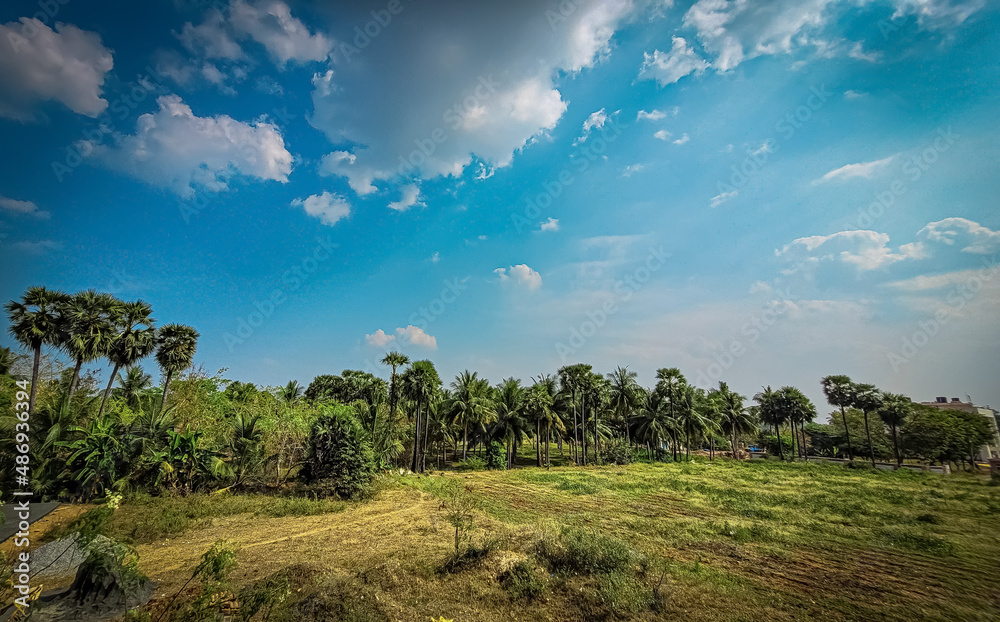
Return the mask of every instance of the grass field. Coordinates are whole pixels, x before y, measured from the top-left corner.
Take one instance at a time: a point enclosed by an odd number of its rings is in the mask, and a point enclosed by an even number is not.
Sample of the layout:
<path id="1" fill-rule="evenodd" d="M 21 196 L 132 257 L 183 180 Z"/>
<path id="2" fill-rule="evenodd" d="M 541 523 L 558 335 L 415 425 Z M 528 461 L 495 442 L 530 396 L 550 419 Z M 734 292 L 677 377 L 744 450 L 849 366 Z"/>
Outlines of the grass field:
<path id="1" fill-rule="evenodd" d="M 115 513 L 114 533 L 137 543 L 143 570 L 160 583 L 153 606 L 161 606 L 189 576 L 204 551 L 221 538 L 237 543 L 239 567 L 231 579 L 249 595 L 278 585 L 285 596 L 269 619 L 426 620 L 440 616 L 460 622 L 476 620 L 1000 620 L 1000 491 L 983 476 L 849 470 L 836 465 L 718 460 L 686 463 L 577 468 L 567 467 L 388 478 L 372 501 L 351 503 L 247 497 L 148 499 L 126 504 Z M 454 558 L 454 531 L 445 506 L 459 501 L 474 506 L 469 548 Z"/>

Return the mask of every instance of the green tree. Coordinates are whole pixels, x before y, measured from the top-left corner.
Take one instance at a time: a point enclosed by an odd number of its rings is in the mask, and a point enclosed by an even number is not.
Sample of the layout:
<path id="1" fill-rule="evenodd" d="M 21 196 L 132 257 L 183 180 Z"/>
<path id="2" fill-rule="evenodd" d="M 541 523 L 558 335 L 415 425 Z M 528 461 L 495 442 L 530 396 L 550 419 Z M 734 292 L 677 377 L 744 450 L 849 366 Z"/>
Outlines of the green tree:
<path id="1" fill-rule="evenodd" d="M 894 452 L 898 467 L 902 465 L 902 460 L 899 449 L 898 429 L 906 422 L 912 411 L 912 401 L 907 397 L 901 394 L 885 393 L 882 396 L 882 403 L 876 412 L 884 424 L 890 428 L 893 442 Z"/>
<path id="2" fill-rule="evenodd" d="M 113 367 L 107 386 L 104 392 L 98 416 L 103 414 L 114 382 L 121 368 L 132 366 L 153 352 L 156 346 L 156 334 L 151 306 L 140 300 L 122 304 L 121 311 L 115 314 L 114 320 L 116 331 L 109 348 L 107 356 Z"/>
<path id="3" fill-rule="evenodd" d="M 303 388 L 297 380 L 290 380 L 287 384 L 277 389 L 276 393 L 278 398 L 289 408 L 294 406 L 302 396 L 303 392 Z"/>
<path id="4" fill-rule="evenodd" d="M 397 372 L 398 368 L 402 367 L 410 363 L 409 357 L 399 352 L 391 351 L 386 354 L 381 361 L 382 364 L 391 366 L 391 370 L 389 390 L 389 396 L 390 416 L 394 421 L 396 418 L 397 410 L 400 394 Z"/>
<path id="5" fill-rule="evenodd" d="M 139 410 L 142 405 L 142 398 L 144 394 L 152 385 L 152 377 L 148 374 L 144 372 L 140 366 L 135 365 L 127 368 L 124 375 L 120 374 L 118 379 L 120 387 L 121 397 L 129 408 L 133 410 Z"/>
<path id="6" fill-rule="evenodd" d="M 729 436 L 734 459 L 739 457 L 739 437 L 755 430 L 758 422 L 744 404 L 745 398 L 741 395 L 731 390 L 725 382 L 720 381 L 718 388 L 711 391 L 708 398 L 716 400 L 722 431 Z"/>
<path id="7" fill-rule="evenodd" d="M 854 384 L 852 388 L 851 397 L 851 405 L 861 410 L 864 416 L 865 430 L 867 438 L 870 457 L 872 465 L 875 466 L 874 446 L 873 446 L 869 423 L 869 414 L 877 411 L 882 406 L 882 396 L 878 389 L 873 384 Z"/>
<path id="8" fill-rule="evenodd" d="M 375 464 L 371 450 L 365 438 L 365 433 L 350 407 L 342 405 L 326 406 L 320 416 L 313 424 L 308 438 L 306 459 L 301 474 L 306 483 L 329 486 L 338 497 L 345 499 L 354 498 L 367 489 L 373 477 Z"/>
<path id="9" fill-rule="evenodd" d="M 488 380 L 479 378 L 476 372 L 471 373 L 467 370 L 457 376 L 451 384 L 452 391 L 445 405 L 445 409 L 452 422 L 463 427 L 463 446 L 462 459 L 466 460 L 469 441 L 469 424 L 483 425 L 495 421 L 497 417 L 496 409 L 492 399 Z"/>
<path id="10" fill-rule="evenodd" d="M 496 415 L 496 419 L 490 429 L 490 438 L 495 441 L 500 441 L 504 444 L 506 452 L 506 464 L 509 469 L 513 464 L 513 458 L 519 446 L 528 435 L 528 429 L 525 417 L 525 390 L 517 379 L 507 377 L 496 388 L 494 392 L 494 411 Z"/>
<path id="11" fill-rule="evenodd" d="M 754 400 L 758 403 L 759 415 L 761 422 L 774 428 L 778 442 L 779 456 L 782 461 L 784 460 L 783 444 L 781 441 L 780 428 L 785 422 L 786 413 L 781 404 L 781 396 L 776 392 L 772 390 L 770 386 L 766 386 L 763 391 L 758 393 L 754 396 Z"/>
<path id="12" fill-rule="evenodd" d="M 831 375 L 825 377 L 820 381 L 825 395 L 829 404 L 839 408 L 841 413 L 847 441 L 849 460 L 854 461 L 853 450 L 851 443 L 849 427 L 847 423 L 847 419 L 845 409 L 852 406 L 853 384 L 850 378 L 845 375 Z"/>
<path id="13" fill-rule="evenodd" d="M 161 408 L 165 405 L 171 380 L 174 374 L 182 371 L 191 366 L 196 350 L 199 333 L 192 327 L 179 324 L 167 324 L 160 329 L 157 338 L 157 343 L 155 357 L 165 377 L 161 403 Z"/>
<path id="14" fill-rule="evenodd" d="M 66 303 L 64 323 L 66 332 L 63 345 L 73 358 L 75 362 L 68 392 L 70 400 L 76 391 L 82 365 L 107 355 L 115 332 L 114 318 L 121 312 L 123 302 L 108 294 L 99 293 L 94 290 L 88 290 L 73 295 Z"/>
<path id="15" fill-rule="evenodd" d="M 400 377 L 402 395 L 415 404 L 414 423 L 414 444 L 411 465 L 411 470 L 415 472 L 423 472 L 424 452 L 421 443 L 420 423 L 423 419 L 425 429 L 428 427 L 426 411 L 440 389 L 440 379 L 432 363 L 426 360 L 414 362 Z M 426 430 L 422 437 L 426 441 Z"/>
<path id="16" fill-rule="evenodd" d="M 69 295 L 57 290 L 50 290 L 43 287 L 29 287 L 19 301 L 10 301 L 5 306 L 10 322 L 9 332 L 12 337 L 33 353 L 33 359 L 28 411 L 29 419 L 34 413 L 42 345 L 59 346 L 63 337 L 65 306 L 69 299 Z"/>
<path id="17" fill-rule="evenodd" d="M 642 394 L 641 388 L 637 381 L 637 373 L 630 371 L 625 367 L 617 366 L 614 372 L 607 374 L 607 378 L 610 383 L 609 390 L 609 405 L 623 427 L 627 443 L 631 442 L 629 435 L 629 419 L 634 411 L 638 408 Z"/>
<path id="18" fill-rule="evenodd" d="M 669 418 L 676 421 L 678 413 L 678 407 L 684 387 L 687 386 L 687 381 L 678 368 L 661 368 L 656 371 L 657 384 L 655 389 L 663 398 L 663 405 Z M 680 431 L 680 425 L 670 425 L 670 436 L 672 440 L 672 450 L 675 461 L 678 455 L 678 448 L 677 435 Z"/>

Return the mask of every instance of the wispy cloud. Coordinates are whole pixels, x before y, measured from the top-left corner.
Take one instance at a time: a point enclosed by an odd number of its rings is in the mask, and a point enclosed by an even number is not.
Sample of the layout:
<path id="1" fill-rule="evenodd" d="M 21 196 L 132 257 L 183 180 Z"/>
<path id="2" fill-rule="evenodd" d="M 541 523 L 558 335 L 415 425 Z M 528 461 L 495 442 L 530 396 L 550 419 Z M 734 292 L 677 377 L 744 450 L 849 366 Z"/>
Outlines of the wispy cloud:
<path id="1" fill-rule="evenodd" d="M 0 195 L 0 209 L 19 214 L 29 215 L 41 219 L 46 219 L 50 218 L 50 213 L 39 209 L 37 205 L 33 202 L 13 199 Z"/>
<path id="2" fill-rule="evenodd" d="M 814 180 L 813 184 L 827 183 L 833 181 L 844 181 L 855 178 L 861 178 L 870 179 L 881 171 L 893 161 L 895 155 L 883 159 L 870 162 L 850 164 L 841 167 L 830 171 L 817 180 Z"/>

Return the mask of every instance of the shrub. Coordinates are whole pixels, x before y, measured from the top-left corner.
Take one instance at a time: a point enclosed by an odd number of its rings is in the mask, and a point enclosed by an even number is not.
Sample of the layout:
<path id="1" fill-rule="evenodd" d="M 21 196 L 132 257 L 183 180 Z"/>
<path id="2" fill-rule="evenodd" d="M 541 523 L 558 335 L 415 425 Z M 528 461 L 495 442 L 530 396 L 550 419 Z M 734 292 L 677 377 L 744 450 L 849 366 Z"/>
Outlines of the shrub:
<path id="1" fill-rule="evenodd" d="M 489 446 L 487 451 L 486 468 L 492 470 L 505 470 L 507 465 L 506 449 L 503 444 L 497 441 L 493 441 Z"/>
<path id="2" fill-rule="evenodd" d="M 537 552 L 542 559 L 546 561 L 553 573 L 606 574 L 627 571 L 632 564 L 641 561 L 641 556 L 628 545 L 620 540 L 601 535 L 593 531 L 564 528 L 558 537 L 545 537 L 538 543 Z"/>
<path id="3" fill-rule="evenodd" d="M 325 409 L 323 413 L 313 424 L 307 443 L 306 461 L 301 473 L 306 484 L 316 485 L 319 490 L 327 489 L 339 498 L 346 499 L 359 497 L 371 484 L 375 466 L 375 461 L 360 424 L 349 407 L 337 405 Z"/>
<path id="4" fill-rule="evenodd" d="M 599 454 L 600 458 L 600 463 L 611 465 L 626 465 L 633 463 L 633 453 L 630 447 L 626 443 L 620 442 L 615 442 L 601 450 Z"/>
<path id="5" fill-rule="evenodd" d="M 478 471 L 486 469 L 486 462 L 477 457 L 470 457 L 455 464 L 455 470 L 464 472 L 471 471 Z"/>
<path id="6" fill-rule="evenodd" d="M 514 598 L 531 600 L 537 597 L 544 591 L 545 585 L 537 575 L 532 565 L 526 561 L 519 561 L 501 576 L 501 583 L 505 590 Z"/>

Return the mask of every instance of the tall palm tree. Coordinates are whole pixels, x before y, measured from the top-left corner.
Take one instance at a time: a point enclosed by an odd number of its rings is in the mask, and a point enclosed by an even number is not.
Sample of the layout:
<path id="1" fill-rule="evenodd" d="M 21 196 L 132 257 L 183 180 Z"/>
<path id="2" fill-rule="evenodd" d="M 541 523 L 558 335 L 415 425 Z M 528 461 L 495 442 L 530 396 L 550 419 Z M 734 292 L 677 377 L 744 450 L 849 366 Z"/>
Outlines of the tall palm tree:
<path id="1" fill-rule="evenodd" d="M 428 408 L 441 383 L 431 361 L 415 361 L 400 377 L 402 395 L 413 402 L 416 407 L 414 419 L 414 443 L 411 470 L 415 472 L 422 472 L 420 427 L 422 411 Z"/>
<path id="2" fill-rule="evenodd" d="M 718 401 L 718 410 L 721 422 L 721 428 L 730 438 L 734 459 L 739 457 L 739 436 L 750 433 L 756 426 L 756 420 L 744 404 L 745 397 L 731 390 L 725 382 L 720 381 L 718 389 L 714 389 L 710 395 Z"/>
<path id="3" fill-rule="evenodd" d="M 143 371 L 141 367 L 137 366 L 130 366 L 126 370 L 124 375 L 120 374 L 118 379 L 121 389 L 121 396 L 125 401 L 128 407 L 134 410 L 138 410 L 141 406 L 141 397 L 144 391 L 148 389 L 152 386 L 152 377 Z"/>
<path id="4" fill-rule="evenodd" d="M 65 305 L 69 298 L 67 294 L 57 290 L 49 290 L 44 287 L 29 287 L 22 296 L 20 302 L 10 301 L 4 305 L 10 320 L 9 334 L 18 342 L 33 352 L 33 359 L 28 411 L 29 418 L 34 414 L 38 375 L 41 358 L 41 349 L 43 345 L 58 346 L 62 338 Z"/>
<path id="5" fill-rule="evenodd" d="M 780 435 L 780 425 L 784 423 L 785 414 L 780 403 L 780 395 L 768 386 L 761 392 L 757 393 L 754 397 L 759 406 L 759 416 L 762 423 L 773 426 L 777 439 L 780 460 L 784 461 L 783 444 Z"/>
<path id="6" fill-rule="evenodd" d="M 782 412 L 782 419 L 790 424 L 794 437 L 798 439 L 798 432 L 796 426 L 803 426 L 802 441 L 796 441 L 804 458 L 805 457 L 804 444 L 804 423 L 813 420 L 816 415 L 815 405 L 798 389 L 794 387 L 786 386 L 778 390 L 778 405 Z"/>
<path id="7" fill-rule="evenodd" d="M 121 368 L 132 366 L 153 352 L 156 346 L 156 333 L 150 305 L 141 300 L 125 303 L 115 318 L 116 331 L 106 357 L 114 366 L 104 393 L 98 415 L 103 415 L 112 386 Z"/>
<path id="8" fill-rule="evenodd" d="M 454 424 L 463 426 L 463 460 L 467 458 L 469 423 L 485 424 L 494 421 L 497 415 L 493 402 L 490 398 L 489 384 L 487 380 L 478 378 L 477 373 L 466 370 L 457 376 L 451 384 L 452 392 L 445 406 L 448 414 Z"/>
<path id="9" fill-rule="evenodd" d="M 544 428 L 544 464 L 550 464 L 550 442 L 554 426 L 560 435 L 559 439 L 567 432 L 562 419 L 558 413 L 560 407 L 558 403 L 559 397 L 558 385 L 556 377 L 546 374 L 541 374 L 534 379 L 533 391 L 538 391 L 540 395 L 536 399 L 540 402 L 535 405 L 535 413 L 541 416 L 541 423 Z"/>
<path id="10" fill-rule="evenodd" d="M 607 374 L 607 378 L 610 382 L 609 405 L 617 417 L 623 424 L 627 442 L 631 442 L 629 435 L 629 418 L 638 406 L 641 395 L 641 388 L 637 381 L 638 373 L 630 371 L 625 367 L 617 366 L 614 372 Z"/>
<path id="11" fill-rule="evenodd" d="M 678 404 L 677 414 L 681 428 L 685 435 L 685 457 L 690 458 L 690 448 L 694 440 L 699 436 L 716 428 L 716 424 L 710 417 L 706 415 L 704 407 L 695 388 L 690 386 L 684 386 L 680 392 L 680 400 Z"/>
<path id="12" fill-rule="evenodd" d="M 525 408 L 525 390 L 517 379 L 507 377 L 496 388 L 494 394 L 496 420 L 491 427 L 489 436 L 493 440 L 500 440 L 505 444 L 507 451 L 507 468 L 511 467 L 518 447 L 527 435 L 527 426 L 524 418 Z"/>
<path id="13" fill-rule="evenodd" d="M 63 345 L 74 359 L 75 364 L 67 396 L 71 399 L 77 388 L 82 365 L 105 356 L 109 351 L 115 331 L 114 319 L 121 310 L 122 302 L 113 296 L 93 290 L 89 290 L 72 295 L 66 306 L 66 324 L 67 334 Z"/>
<path id="14" fill-rule="evenodd" d="M 892 435 L 894 448 L 894 452 L 898 466 L 902 466 L 902 461 L 899 450 L 897 429 L 903 425 L 912 412 L 913 408 L 913 404 L 909 397 L 900 394 L 884 393 L 882 397 L 882 404 L 877 412 L 884 424 L 890 427 Z"/>
<path id="15" fill-rule="evenodd" d="M 882 405 L 882 396 L 878 389 L 873 384 L 854 384 L 852 393 L 851 402 L 852 406 L 861 410 L 863 414 L 870 457 L 872 465 L 875 466 L 874 450 L 869 425 L 869 414 L 878 410 Z"/>
<path id="16" fill-rule="evenodd" d="M 155 357 L 165 377 L 163 392 L 161 400 L 161 410 L 166 402 L 170 383 L 174 374 L 182 371 L 191 365 L 196 351 L 197 341 L 200 335 L 195 329 L 189 326 L 178 324 L 167 324 L 161 328 L 157 337 L 157 346 Z"/>
<path id="17" fill-rule="evenodd" d="M 410 363 L 408 356 L 399 352 L 392 351 L 387 353 L 380 363 L 391 366 L 391 372 L 389 393 L 390 411 L 390 417 L 394 422 L 396 419 L 396 413 L 399 397 L 399 389 L 397 383 L 397 369 Z M 373 419 L 373 426 L 376 420 Z"/>
<path id="18" fill-rule="evenodd" d="M 668 412 L 665 406 L 665 398 L 660 391 L 652 390 L 646 392 L 639 404 L 634 420 L 635 428 L 631 437 L 647 446 L 647 453 L 650 445 L 656 448 L 657 455 L 662 448 L 665 440 L 673 437 L 677 430 L 677 420 L 669 416 Z"/>
<path id="19" fill-rule="evenodd" d="M 850 378 L 845 375 L 831 375 L 825 377 L 820 381 L 825 395 L 829 404 L 840 408 L 844 425 L 850 460 L 854 459 L 846 413 L 845 409 L 851 405 L 852 401 L 852 396 L 853 384 Z"/>
<path id="20" fill-rule="evenodd" d="M 656 391 L 660 392 L 664 399 L 664 404 L 667 414 L 671 419 L 675 419 L 677 415 L 677 404 L 680 400 L 681 390 L 687 383 L 685 378 L 678 368 L 662 368 L 657 370 L 656 375 L 658 381 L 656 387 Z M 673 456 L 676 460 L 678 451 L 677 434 L 677 426 L 670 426 L 674 429 L 671 432 Z"/>

